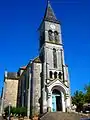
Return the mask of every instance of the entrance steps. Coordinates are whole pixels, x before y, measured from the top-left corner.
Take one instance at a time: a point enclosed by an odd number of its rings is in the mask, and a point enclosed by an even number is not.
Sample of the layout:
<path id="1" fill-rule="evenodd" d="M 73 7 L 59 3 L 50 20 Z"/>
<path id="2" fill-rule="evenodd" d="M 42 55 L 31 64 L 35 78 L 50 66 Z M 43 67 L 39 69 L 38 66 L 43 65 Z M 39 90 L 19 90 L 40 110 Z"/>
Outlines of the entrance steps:
<path id="1" fill-rule="evenodd" d="M 71 113 L 61 112 L 49 112 L 47 113 L 40 118 L 40 120 L 80 120 L 80 115 L 75 113 Z"/>

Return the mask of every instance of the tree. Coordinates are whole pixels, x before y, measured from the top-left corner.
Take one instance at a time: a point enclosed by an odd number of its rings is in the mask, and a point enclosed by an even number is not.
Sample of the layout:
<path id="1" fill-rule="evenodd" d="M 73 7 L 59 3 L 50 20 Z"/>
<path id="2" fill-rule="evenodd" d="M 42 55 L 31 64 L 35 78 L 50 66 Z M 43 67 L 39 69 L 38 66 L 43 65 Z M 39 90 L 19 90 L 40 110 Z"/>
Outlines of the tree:
<path id="1" fill-rule="evenodd" d="M 83 92 L 82 91 L 78 91 L 78 89 L 74 94 L 74 96 L 72 98 L 72 104 L 76 105 L 77 106 L 76 111 L 79 112 L 83 110 L 83 105 L 85 102 L 85 96 Z"/>
<path id="2" fill-rule="evenodd" d="M 86 103 L 90 103 L 90 84 L 87 85 L 86 84 L 84 90 L 85 88 L 85 101 Z"/>

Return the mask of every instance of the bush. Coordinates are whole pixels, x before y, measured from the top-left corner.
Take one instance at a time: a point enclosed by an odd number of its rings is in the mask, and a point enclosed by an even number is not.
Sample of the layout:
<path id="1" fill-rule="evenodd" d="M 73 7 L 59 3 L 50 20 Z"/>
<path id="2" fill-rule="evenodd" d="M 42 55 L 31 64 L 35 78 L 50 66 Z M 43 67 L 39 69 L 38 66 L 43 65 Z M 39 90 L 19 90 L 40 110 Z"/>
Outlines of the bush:
<path id="1" fill-rule="evenodd" d="M 20 113 L 22 117 L 23 115 L 23 117 L 27 115 L 27 111 L 25 107 L 21 107 L 20 109 L 19 107 L 19 115 Z"/>
<path id="2" fill-rule="evenodd" d="M 12 113 L 12 115 L 16 115 L 20 116 L 20 115 L 24 117 L 24 115 L 25 117 L 27 113 L 27 109 L 24 107 L 16 107 L 18 108 L 12 107 L 10 105 L 10 115 Z M 9 106 L 7 106 L 4 110 L 6 116 L 8 116 L 9 114 Z"/>

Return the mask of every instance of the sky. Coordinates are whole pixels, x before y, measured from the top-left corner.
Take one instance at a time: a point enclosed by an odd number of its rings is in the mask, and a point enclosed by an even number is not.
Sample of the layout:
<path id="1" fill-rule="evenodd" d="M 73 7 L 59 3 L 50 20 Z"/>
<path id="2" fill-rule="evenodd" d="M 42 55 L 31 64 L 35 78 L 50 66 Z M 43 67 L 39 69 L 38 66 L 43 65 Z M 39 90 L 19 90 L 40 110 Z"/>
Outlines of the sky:
<path id="1" fill-rule="evenodd" d="M 43 18 L 45 11 L 47 0 L 0 0 L 0 93 L 3 86 L 4 74 L 5 69 L 6 69 L 10 72 L 17 72 L 18 68 L 25 65 L 29 62 L 29 60 L 34 58 L 34 57 L 38 56 L 39 52 L 39 35 L 38 28 Z M 72 94 L 77 90 L 83 90 L 84 86 L 90 82 L 90 0 L 50 0 L 51 5 L 55 13 L 55 14 L 60 21 L 62 30 L 62 35 L 64 47 L 65 55 L 65 60 L 69 67 L 70 80 L 71 90 L 71 94 Z"/>

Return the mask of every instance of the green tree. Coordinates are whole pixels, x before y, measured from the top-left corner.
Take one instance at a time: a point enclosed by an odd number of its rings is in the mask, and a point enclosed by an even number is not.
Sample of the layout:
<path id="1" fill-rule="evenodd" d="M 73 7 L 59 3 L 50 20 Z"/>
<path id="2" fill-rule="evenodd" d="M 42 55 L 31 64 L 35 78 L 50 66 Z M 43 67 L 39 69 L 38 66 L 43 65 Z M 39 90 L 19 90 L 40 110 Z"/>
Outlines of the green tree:
<path id="1" fill-rule="evenodd" d="M 86 103 L 90 103 L 90 84 L 87 85 L 86 84 L 84 90 L 85 88 L 85 101 Z"/>
<path id="2" fill-rule="evenodd" d="M 76 109 L 77 112 L 79 112 L 83 110 L 83 105 L 85 102 L 85 96 L 83 92 L 82 91 L 78 91 L 78 89 L 74 94 L 74 96 L 72 98 L 72 104 L 76 105 L 77 108 Z"/>

